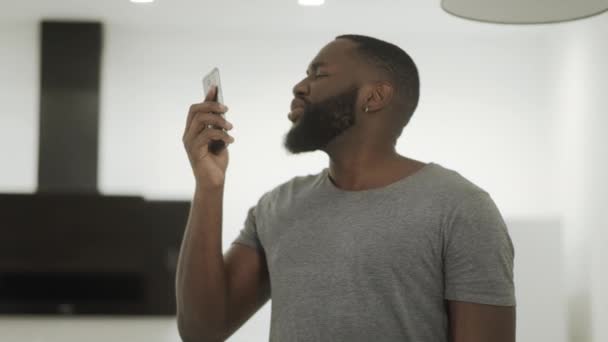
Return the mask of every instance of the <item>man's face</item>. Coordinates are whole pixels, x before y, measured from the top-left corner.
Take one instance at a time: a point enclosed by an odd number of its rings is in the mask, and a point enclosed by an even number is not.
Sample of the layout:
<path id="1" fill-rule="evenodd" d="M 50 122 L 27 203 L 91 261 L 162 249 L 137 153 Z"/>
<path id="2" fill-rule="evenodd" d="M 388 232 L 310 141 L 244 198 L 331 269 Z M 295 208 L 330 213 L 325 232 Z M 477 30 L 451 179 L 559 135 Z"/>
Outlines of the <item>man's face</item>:
<path id="1" fill-rule="evenodd" d="M 324 150 L 331 141 L 346 131 L 356 123 L 356 106 L 359 89 L 352 77 L 352 70 L 348 60 L 348 55 L 345 50 L 352 49 L 352 42 L 337 40 L 327 45 L 316 57 L 307 71 L 308 76 L 294 87 L 294 94 L 295 98 L 292 104 L 292 111 L 290 115 L 298 119 L 284 138 L 284 146 L 290 152 L 295 154 L 309 151 Z"/>

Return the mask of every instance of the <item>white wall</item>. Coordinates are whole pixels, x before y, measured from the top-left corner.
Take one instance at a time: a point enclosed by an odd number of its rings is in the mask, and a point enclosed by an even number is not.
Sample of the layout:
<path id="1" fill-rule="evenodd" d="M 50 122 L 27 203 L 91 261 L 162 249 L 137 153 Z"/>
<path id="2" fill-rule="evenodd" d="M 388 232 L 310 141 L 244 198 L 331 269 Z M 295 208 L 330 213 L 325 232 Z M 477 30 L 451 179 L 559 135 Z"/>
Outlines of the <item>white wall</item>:
<path id="1" fill-rule="evenodd" d="M 590 51 L 587 62 L 589 67 L 586 72 L 589 81 L 588 86 L 588 93 L 585 100 L 590 104 L 586 119 L 585 151 L 586 150 L 585 176 L 586 182 L 585 210 L 591 242 L 589 246 L 592 251 L 591 255 L 590 272 L 592 281 L 590 302 L 592 303 L 591 318 L 593 331 L 592 336 L 594 341 L 608 341 L 608 290 L 608 224 L 608 218 L 606 214 L 606 206 L 608 195 L 608 182 L 605 178 L 608 174 L 608 136 L 606 132 L 608 125 L 608 43 L 605 39 L 608 35 L 608 21 L 605 17 L 603 21 L 598 20 L 596 25 L 586 25 L 585 32 L 591 38 L 586 41 Z"/>
<path id="2" fill-rule="evenodd" d="M 574 139 L 567 160 L 575 160 L 582 149 L 576 130 L 564 132 L 563 122 L 579 125 L 582 119 L 561 108 L 593 100 L 590 119 L 594 124 L 606 123 L 600 112 L 605 108 L 604 95 L 598 90 L 564 104 L 563 91 L 574 77 L 583 83 L 605 84 L 599 75 L 608 71 L 601 56 L 608 56 L 600 34 L 589 37 L 588 44 L 572 45 L 580 33 L 572 25 L 555 29 L 543 25 L 523 28 L 485 26 L 486 30 L 459 36 L 448 33 L 395 33 L 363 32 L 386 38 L 405 48 L 418 63 L 422 79 L 421 105 L 397 146 L 401 153 L 425 161 L 433 161 L 456 170 L 490 192 L 510 225 L 516 249 L 516 278 L 518 301 L 518 341 L 565 341 L 566 266 L 560 257 L 573 246 L 562 243 L 562 225 L 567 237 L 576 238 L 578 230 L 572 228 L 572 217 L 582 216 L 580 207 L 573 207 L 570 215 L 564 211 L 563 185 L 582 169 L 557 170 L 564 165 L 562 142 Z M 99 179 L 99 189 L 106 194 L 141 194 L 149 198 L 191 199 L 193 181 L 181 140 L 188 105 L 202 100 L 201 78 L 213 65 L 221 68 L 225 100 L 231 109 L 226 116 L 234 125 L 226 190 L 223 247 L 227 248 L 242 226 L 246 211 L 264 191 L 296 175 L 316 172 L 328 163 L 323 153 L 289 157 L 280 144 L 291 123 L 286 118 L 293 85 L 303 76 L 308 62 L 335 34 L 282 37 L 260 37 L 247 33 L 211 40 L 203 33 L 136 31 L 115 25 L 106 25 L 103 59 Z M 0 192 L 33 192 L 36 188 L 38 104 L 38 46 L 35 23 L 0 26 L 0 111 Z M 270 311 L 268 304 L 234 336 L 233 341 L 260 340 L 267 338 Z M 23 320 L 0 320 L 0 331 L 12 328 L 14 341 L 26 340 L 30 329 L 15 330 Z M 596 155 L 601 155 L 601 127 L 594 126 L 593 140 L 585 140 Z M 576 62 L 578 54 L 594 55 L 594 68 L 581 72 Z M 131 324 L 133 340 L 157 331 Z M 607 256 L 597 253 L 593 270 L 599 270 Z M 596 321 L 608 318 L 603 308 L 595 307 Z M 169 329 L 169 337 L 175 335 L 169 318 L 157 329 Z M 57 325 L 37 323 L 37 328 L 56 329 Z M 573 254 L 582 262 L 584 256 L 579 247 Z M 598 289 L 593 294 L 605 302 L 606 297 Z M 589 191 L 588 195 L 601 200 L 601 193 Z M 599 277 L 593 285 L 606 284 L 606 278 Z M 69 341 L 69 331 L 55 340 Z M 596 336 L 607 336 L 598 327 Z"/>
<path id="3" fill-rule="evenodd" d="M 608 173 L 608 157 L 606 153 L 608 142 L 605 132 L 608 122 L 606 116 L 608 105 L 606 94 L 608 87 L 608 44 L 605 38 L 608 34 L 608 22 L 604 15 L 583 21 L 562 25 L 561 48 L 557 56 L 560 68 L 555 70 L 560 79 L 555 87 L 556 95 L 555 107 L 559 125 L 556 133 L 560 138 L 556 147 L 559 151 L 560 182 L 556 185 L 560 190 L 560 210 L 564 224 L 565 285 L 568 300 L 569 334 L 570 341 L 608 341 L 608 297 L 605 293 L 608 283 L 607 270 L 608 255 L 606 249 L 608 222 L 605 217 L 605 206 L 608 187 L 605 177 Z"/>
<path id="4" fill-rule="evenodd" d="M 38 32 L 36 24 L 27 24 L 0 25 L 0 103 L 2 107 L 0 111 L 0 191 L 7 192 L 33 192 L 37 182 L 39 83 L 39 59 L 37 46 Z"/>

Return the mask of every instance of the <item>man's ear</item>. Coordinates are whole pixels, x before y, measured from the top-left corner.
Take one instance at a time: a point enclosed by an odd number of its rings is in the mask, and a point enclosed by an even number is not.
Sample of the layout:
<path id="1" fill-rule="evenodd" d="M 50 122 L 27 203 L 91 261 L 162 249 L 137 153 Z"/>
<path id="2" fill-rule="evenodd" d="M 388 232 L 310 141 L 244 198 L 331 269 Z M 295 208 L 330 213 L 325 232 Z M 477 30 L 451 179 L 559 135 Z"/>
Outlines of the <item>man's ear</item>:
<path id="1" fill-rule="evenodd" d="M 372 86 L 368 95 L 367 94 L 366 102 L 363 109 L 367 109 L 368 112 L 372 112 L 381 110 L 387 106 L 388 106 L 394 95 L 395 91 L 393 85 L 388 82 L 377 82 Z"/>

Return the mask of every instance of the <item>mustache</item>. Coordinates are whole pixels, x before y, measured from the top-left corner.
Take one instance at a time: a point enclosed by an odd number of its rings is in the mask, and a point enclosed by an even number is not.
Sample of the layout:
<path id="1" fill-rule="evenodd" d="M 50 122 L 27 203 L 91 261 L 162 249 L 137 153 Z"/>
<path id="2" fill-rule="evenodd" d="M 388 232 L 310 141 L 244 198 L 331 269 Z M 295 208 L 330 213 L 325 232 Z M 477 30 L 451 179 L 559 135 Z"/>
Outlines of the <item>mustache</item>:
<path id="1" fill-rule="evenodd" d="M 291 103 L 298 103 L 298 102 L 304 105 L 305 109 L 306 108 L 310 107 L 312 103 L 308 99 L 301 97 L 295 96 L 293 102 Z"/>

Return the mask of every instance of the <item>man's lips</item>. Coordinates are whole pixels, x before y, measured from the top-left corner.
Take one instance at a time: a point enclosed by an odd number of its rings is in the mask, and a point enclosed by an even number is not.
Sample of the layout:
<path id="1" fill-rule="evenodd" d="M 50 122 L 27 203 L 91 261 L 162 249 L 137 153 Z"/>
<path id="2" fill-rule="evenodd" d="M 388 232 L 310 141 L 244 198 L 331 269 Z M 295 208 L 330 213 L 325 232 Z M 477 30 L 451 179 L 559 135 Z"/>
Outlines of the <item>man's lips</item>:
<path id="1" fill-rule="evenodd" d="M 299 120 L 299 118 L 303 115 L 304 111 L 304 108 L 302 107 L 293 107 L 293 108 L 289 114 L 288 115 L 289 120 L 293 122 L 294 123 Z"/>
<path id="2" fill-rule="evenodd" d="M 291 103 L 291 111 L 288 116 L 289 120 L 290 120 L 294 123 L 301 117 L 305 109 L 306 105 L 305 101 L 302 100 L 297 98 L 294 98 Z"/>
<path id="3" fill-rule="evenodd" d="M 291 110 L 293 110 L 296 108 L 300 107 L 305 108 L 306 106 L 306 102 L 300 99 L 296 98 L 294 98 L 291 103 Z"/>

